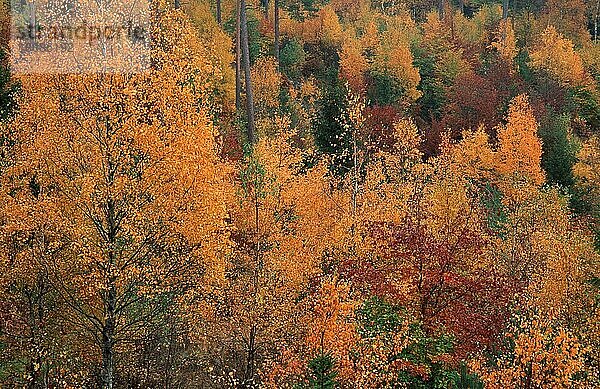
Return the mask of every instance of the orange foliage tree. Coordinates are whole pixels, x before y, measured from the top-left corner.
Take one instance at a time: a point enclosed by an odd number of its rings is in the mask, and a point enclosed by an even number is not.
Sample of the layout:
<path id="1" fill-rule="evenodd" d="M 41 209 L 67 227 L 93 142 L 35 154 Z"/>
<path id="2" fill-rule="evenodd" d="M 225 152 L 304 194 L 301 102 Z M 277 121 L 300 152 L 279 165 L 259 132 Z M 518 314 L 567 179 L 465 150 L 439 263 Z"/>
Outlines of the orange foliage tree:
<path id="1" fill-rule="evenodd" d="M 177 313 L 181 297 L 193 311 L 196 297 L 223 279 L 224 256 L 229 249 L 224 200 L 233 192 L 228 183 L 228 169 L 218 158 L 214 130 L 207 116 L 208 108 L 198 107 L 198 95 L 207 91 L 191 88 L 190 79 L 208 78 L 212 70 L 194 33 L 180 13 L 159 7 L 155 12 L 155 38 L 160 44 L 153 52 L 153 69 L 139 74 L 89 74 L 61 76 L 32 76 L 23 78 L 25 99 L 13 128 L 26 139 L 19 149 L 17 161 L 9 174 L 13 178 L 11 201 L 14 206 L 4 230 L 4 235 L 31 236 L 30 244 L 25 244 L 17 256 L 39 267 L 64 305 L 64 317 L 80 335 L 82 357 L 100 362 L 99 386 L 110 388 L 133 372 L 120 363 L 130 350 L 135 361 L 135 350 L 124 348 L 123 344 L 146 336 L 150 323 L 164 321 L 169 313 Z"/>
<path id="2" fill-rule="evenodd" d="M 365 89 L 365 73 L 368 67 L 368 64 L 362 53 L 362 51 L 358 41 L 354 39 L 348 39 L 343 43 L 340 55 L 340 78 L 348 83 L 349 88 L 355 93 L 363 93 Z"/>
<path id="3" fill-rule="evenodd" d="M 539 185 L 544 181 L 544 174 L 540 166 L 542 151 L 542 147 L 541 142 L 537 135 L 538 126 L 526 96 L 520 95 L 511 102 L 507 119 L 507 124 L 502 126 L 498 130 L 498 170 L 501 174 L 508 175 L 516 175 L 526 178 Z"/>
<path id="4" fill-rule="evenodd" d="M 474 367 L 480 374 L 487 387 L 492 388 L 543 388 L 547 387 L 562 388 L 570 388 L 578 384 L 577 375 L 583 371 L 583 347 L 575 336 L 565 329 L 539 317 L 527 318 L 522 317 L 515 320 L 512 331 L 507 336 L 511 344 L 509 353 L 500 357 L 496 363 L 495 367 L 487 368 L 475 363 Z"/>

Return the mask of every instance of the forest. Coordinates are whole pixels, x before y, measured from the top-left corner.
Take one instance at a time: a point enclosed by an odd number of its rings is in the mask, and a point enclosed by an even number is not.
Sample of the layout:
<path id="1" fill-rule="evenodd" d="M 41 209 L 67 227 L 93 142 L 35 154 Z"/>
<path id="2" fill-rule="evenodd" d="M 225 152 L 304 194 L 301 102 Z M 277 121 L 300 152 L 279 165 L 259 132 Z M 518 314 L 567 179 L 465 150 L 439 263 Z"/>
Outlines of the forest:
<path id="1" fill-rule="evenodd" d="M 600 388 L 600 83 L 599 0 L 148 0 L 148 67 L 139 71 L 110 71 L 110 63 L 79 62 L 80 71 L 58 73 L 47 70 L 58 62 L 50 55 L 17 67 L 11 27 L 15 4 L 2 0 L 0 19 L 0 388 L 286 388 L 293 389 L 374 388 L 491 389 Z M 128 8 L 132 0 L 69 0 L 67 9 L 102 15 L 102 7 Z M 36 26 L 43 22 L 35 7 L 58 10 L 58 0 L 16 1 Z"/>

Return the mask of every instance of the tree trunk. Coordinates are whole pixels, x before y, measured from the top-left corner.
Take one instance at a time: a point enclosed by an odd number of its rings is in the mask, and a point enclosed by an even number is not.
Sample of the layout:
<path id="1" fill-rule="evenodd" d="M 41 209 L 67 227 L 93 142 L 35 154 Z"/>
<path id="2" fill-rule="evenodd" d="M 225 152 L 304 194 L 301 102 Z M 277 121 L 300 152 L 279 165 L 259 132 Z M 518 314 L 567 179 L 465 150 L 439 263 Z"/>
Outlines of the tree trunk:
<path id="1" fill-rule="evenodd" d="M 179 9 L 180 7 L 180 0 L 174 0 L 174 5 L 175 9 Z"/>
<path id="2" fill-rule="evenodd" d="M 459 6 L 460 14 L 463 15 L 464 15 L 464 0 L 459 0 Z"/>
<path id="3" fill-rule="evenodd" d="M 221 0 L 216 0 L 216 15 L 217 21 L 220 27 L 222 25 L 221 8 Z"/>
<path id="4" fill-rule="evenodd" d="M 236 44 L 235 51 L 236 58 L 235 62 L 236 76 L 236 110 L 238 114 L 241 110 L 241 48 L 240 17 L 241 12 L 240 9 L 241 0 L 236 0 L 236 36 L 235 40 Z"/>
<path id="5" fill-rule="evenodd" d="M 244 376 L 244 383 L 249 386 L 253 385 L 254 374 L 255 356 L 256 350 L 255 346 L 256 342 L 256 326 L 257 325 L 253 324 L 250 331 L 248 345 L 246 366 L 246 370 Z"/>
<path id="6" fill-rule="evenodd" d="M 597 0 L 594 18 L 594 43 L 597 44 L 598 30 L 598 19 L 600 11 L 600 0 Z"/>
<path id="7" fill-rule="evenodd" d="M 117 279 L 115 273 L 116 263 L 117 229 L 118 231 L 115 205 L 115 201 L 109 197 L 106 202 L 105 206 L 106 212 L 106 231 L 108 247 L 108 261 L 106 270 L 107 272 L 107 290 L 104 296 L 105 320 L 102 329 L 101 347 L 102 351 L 102 381 L 103 389 L 113 389 L 114 377 L 114 350 L 116 330 L 116 318 L 117 290 L 116 283 Z M 114 182 L 114 172 L 111 161 L 109 158 L 109 167 L 108 182 L 110 187 Z"/>
<path id="8" fill-rule="evenodd" d="M 36 4 L 34 0 L 30 5 L 29 14 L 29 25 L 30 31 L 29 31 L 31 40 L 34 48 L 37 48 L 37 36 L 38 34 L 37 27 L 36 12 L 37 14 Z M 8 55 L 7 58 L 9 58 Z"/>
<path id="9" fill-rule="evenodd" d="M 505 42 L 507 37 L 508 25 L 509 4 L 509 0 L 503 0 L 503 17 L 502 15 L 503 24 L 502 41 Z"/>
<path id="10" fill-rule="evenodd" d="M 268 20 L 269 18 L 269 0 L 263 0 L 264 10 L 265 19 Z"/>
<path id="11" fill-rule="evenodd" d="M 246 4 L 245 0 L 240 0 L 241 30 L 242 58 L 244 69 L 246 97 L 247 119 L 247 132 L 248 140 L 252 145 L 255 141 L 255 130 L 254 115 L 253 96 L 251 78 L 250 60 L 249 53 L 249 44 L 248 29 L 246 9 Z"/>
<path id="12" fill-rule="evenodd" d="M 279 0 L 274 0 L 274 52 L 278 68 L 280 59 L 279 54 L 279 37 L 280 39 L 279 32 Z"/>
<path id="13" fill-rule="evenodd" d="M 509 0 L 503 0 L 503 15 L 502 17 L 504 21 L 506 21 L 508 17 L 509 11 Z"/>
<path id="14" fill-rule="evenodd" d="M 439 20 L 443 20 L 444 18 L 444 11 L 445 1 L 443 0 L 438 0 L 438 12 Z"/>
<path id="15" fill-rule="evenodd" d="M 102 385 L 103 389 L 113 389 L 114 375 L 114 349 L 115 327 L 116 290 L 115 285 L 115 281 L 112 277 L 109 281 L 109 289 L 107 293 L 107 299 L 105 303 L 106 315 L 106 320 L 102 332 L 102 378 Z"/>

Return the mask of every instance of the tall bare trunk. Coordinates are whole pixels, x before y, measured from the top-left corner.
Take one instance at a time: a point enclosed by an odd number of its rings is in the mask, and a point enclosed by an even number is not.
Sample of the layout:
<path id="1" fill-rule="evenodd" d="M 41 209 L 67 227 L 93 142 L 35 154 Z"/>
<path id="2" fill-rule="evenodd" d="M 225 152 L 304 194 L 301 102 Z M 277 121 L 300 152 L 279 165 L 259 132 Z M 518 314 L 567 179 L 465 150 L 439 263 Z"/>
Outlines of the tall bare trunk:
<path id="1" fill-rule="evenodd" d="M 37 20 L 36 16 L 37 16 L 36 2 L 32 1 L 30 4 L 29 14 L 29 18 L 30 38 L 32 41 L 34 47 L 37 47 Z"/>
<path id="2" fill-rule="evenodd" d="M 235 50 L 236 58 L 235 62 L 236 74 L 236 109 L 238 113 L 241 111 L 241 41 L 240 15 L 241 13 L 240 8 L 241 0 L 236 0 L 236 36 L 235 40 L 236 44 Z"/>
<path id="3" fill-rule="evenodd" d="M 264 4 L 264 11 L 265 19 L 268 20 L 269 18 L 269 0 L 263 0 Z"/>
<path id="4" fill-rule="evenodd" d="M 502 41 L 505 42 L 507 38 L 508 26 L 509 3 L 509 0 L 503 0 L 503 14 L 502 18 L 503 22 Z"/>
<path id="5" fill-rule="evenodd" d="M 180 5 L 180 0 L 174 0 L 174 5 L 175 9 L 179 9 L 181 4 Z"/>
<path id="6" fill-rule="evenodd" d="M 464 15 L 464 0 L 459 0 L 459 6 L 460 14 L 463 15 Z"/>
<path id="7" fill-rule="evenodd" d="M 444 18 L 444 12 L 445 0 L 438 0 L 438 15 L 440 20 L 443 20 Z"/>
<path id="8" fill-rule="evenodd" d="M 596 5 L 594 19 L 594 41 L 595 45 L 597 43 L 598 33 L 598 21 L 600 10 L 600 0 L 597 0 Z"/>
<path id="9" fill-rule="evenodd" d="M 244 383 L 250 387 L 254 382 L 255 361 L 256 347 L 256 326 L 257 325 L 253 324 L 250 330 L 247 352 L 246 363 L 246 367 L 244 375 Z"/>
<path id="10" fill-rule="evenodd" d="M 280 37 L 279 30 L 279 0 L 274 0 L 274 52 L 277 63 L 278 68 L 279 66 L 279 41 Z"/>
<path id="11" fill-rule="evenodd" d="M 102 332 L 102 343 L 101 347 L 102 351 L 102 381 L 103 389 L 113 389 L 114 377 L 114 353 L 115 331 L 115 325 L 116 293 L 115 280 L 111 277 L 109 281 L 108 289 L 105 303 L 106 319 Z"/>
<path id="12" fill-rule="evenodd" d="M 116 256 L 117 236 L 118 232 L 115 202 L 112 198 L 108 198 L 105 205 L 106 213 L 107 237 L 108 249 L 107 278 L 106 291 L 104 295 L 104 314 L 105 320 L 102 327 L 101 341 L 102 357 L 102 379 L 103 389 L 113 389 L 114 377 L 114 349 L 116 333 L 116 313 L 117 297 L 115 267 L 116 269 Z M 108 180 L 109 184 L 112 186 L 114 179 L 113 175 L 109 173 Z"/>
<path id="13" fill-rule="evenodd" d="M 220 25 L 222 24 L 221 9 L 221 0 L 216 0 L 216 16 L 218 24 Z"/>
<path id="14" fill-rule="evenodd" d="M 247 119 L 247 132 L 248 140 L 252 145 L 255 141 L 255 132 L 254 113 L 253 96 L 251 78 L 250 60 L 249 53 L 249 45 L 248 28 L 246 8 L 246 4 L 245 0 L 240 0 L 240 15 L 241 17 L 240 22 L 241 30 L 242 58 L 244 69 L 246 97 Z"/>

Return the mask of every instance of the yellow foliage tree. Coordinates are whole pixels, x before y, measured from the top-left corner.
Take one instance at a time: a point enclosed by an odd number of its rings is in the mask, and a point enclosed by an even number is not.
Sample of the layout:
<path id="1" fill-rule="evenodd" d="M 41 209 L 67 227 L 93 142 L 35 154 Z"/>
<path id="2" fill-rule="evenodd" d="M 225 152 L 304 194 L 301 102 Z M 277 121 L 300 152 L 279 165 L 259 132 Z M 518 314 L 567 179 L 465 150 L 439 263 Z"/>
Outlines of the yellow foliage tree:
<path id="1" fill-rule="evenodd" d="M 420 75 L 413 63 L 414 59 L 409 47 L 409 43 L 406 36 L 400 31 L 394 29 L 388 30 L 382 35 L 380 42 L 375 51 L 375 57 L 371 67 L 373 71 L 393 77 L 397 82 L 399 87 L 403 89 L 405 96 L 405 103 L 409 104 L 415 101 L 421 96 L 421 92 L 416 89 L 420 81 Z"/>
<path id="2" fill-rule="evenodd" d="M 423 26 L 422 46 L 427 50 L 429 55 L 435 58 L 435 75 L 439 78 L 447 85 L 451 85 L 459 74 L 465 74 L 471 69 L 471 65 L 464 57 L 464 49 L 456 44 L 450 30 L 447 27 L 444 22 L 440 20 L 436 13 L 432 12 L 428 14 L 427 19 Z"/>
<path id="3" fill-rule="evenodd" d="M 254 95 L 254 100 L 257 119 L 257 127 L 260 135 L 270 135 L 278 132 L 280 128 L 272 128 L 278 124 L 273 118 L 277 113 L 279 106 L 279 98 L 282 82 L 281 74 L 277 71 L 277 64 L 274 58 L 268 57 L 262 57 L 257 60 L 251 70 Z"/>
<path id="4" fill-rule="evenodd" d="M 557 31 L 553 26 L 549 26 L 542 34 L 537 44 L 530 53 L 531 65 L 533 68 L 545 71 L 563 85 L 570 86 L 582 86 L 586 84 L 586 75 L 581 57 L 574 49 L 572 42 Z"/>
<path id="5" fill-rule="evenodd" d="M 542 152 L 541 140 L 537 136 L 538 125 L 529 104 L 528 99 L 525 95 L 521 95 L 514 98 L 510 104 L 508 116 L 506 125 L 501 126 L 498 130 L 498 142 L 499 144 L 497 153 L 498 163 L 498 172 L 504 175 L 512 176 L 517 175 L 525 178 L 538 185 L 544 182 L 545 177 L 540 165 Z"/>
<path id="6" fill-rule="evenodd" d="M 232 40 L 220 27 L 217 23 L 213 15 L 208 2 L 185 2 L 184 9 L 198 35 L 199 40 L 204 48 L 206 58 L 213 68 L 213 73 L 206 75 L 207 82 L 210 86 L 209 95 L 214 101 L 213 109 L 218 110 L 214 113 L 220 114 L 223 110 L 226 114 L 233 110 L 235 101 L 235 78 L 234 69 L 230 66 L 234 60 L 234 56 L 231 49 L 232 45 Z"/>
<path id="7" fill-rule="evenodd" d="M 502 58 L 510 64 L 513 64 L 514 60 L 518 54 L 518 50 L 516 46 L 516 38 L 512 21 L 509 17 L 508 19 L 500 21 L 500 23 L 493 42 L 492 42 L 491 46 L 496 49 L 500 56 Z"/>
<path id="8" fill-rule="evenodd" d="M 595 220 L 593 227 L 596 234 L 600 234 L 600 137 L 596 135 L 584 142 L 578 154 L 578 161 L 573 168 L 573 173 L 577 180 L 577 186 L 581 192 L 582 198 L 588 205 Z"/>
<path id="9" fill-rule="evenodd" d="M 286 18 L 282 20 L 281 28 L 282 34 L 301 38 L 302 41 L 312 43 L 322 42 L 332 47 L 339 47 L 343 41 L 345 35 L 338 16 L 331 5 L 326 5 L 319 10 L 316 15 L 301 21 L 295 21 L 290 18 Z"/>
<path id="10" fill-rule="evenodd" d="M 303 311 L 296 305 L 306 286 L 321 273 L 321 265 L 330 251 L 343 246 L 345 230 L 337 222 L 344 219 L 347 208 L 340 207 L 337 196 L 330 191 L 326 167 L 321 163 L 301 173 L 302 154 L 295 144 L 298 135 L 286 117 L 276 117 L 279 133 L 260 139 L 251 155 L 239 167 L 239 189 L 237 198 L 231 207 L 231 215 L 235 228 L 233 235 L 237 245 L 228 263 L 227 276 L 228 282 L 223 286 L 212 311 L 205 319 L 213 324 L 209 328 L 199 323 L 198 333 L 205 339 L 220 343 L 228 350 L 242 354 L 245 360 L 239 365 L 227 366 L 235 371 L 236 379 L 247 383 L 256 381 L 259 365 L 265 345 L 294 345 L 306 335 L 300 321 Z"/>
<path id="11" fill-rule="evenodd" d="M 352 92 L 360 94 L 364 92 L 366 86 L 365 83 L 365 73 L 368 67 L 367 61 L 363 55 L 358 41 L 354 39 L 349 39 L 344 42 L 341 49 L 339 64 L 340 69 L 339 73 L 339 77 L 348 83 L 348 85 Z"/>
<path id="12" fill-rule="evenodd" d="M 81 351 L 85 353 L 95 345 L 95 349 L 85 358 L 96 358 L 101 364 L 101 381 L 104 388 L 113 388 L 116 368 L 123 373 L 127 366 L 116 355 L 127 356 L 122 347 L 123 341 L 136 339 L 151 322 L 160 319 L 156 312 L 169 304 L 177 313 L 179 298 L 192 311 L 196 310 L 195 298 L 223 281 L 226 253 L 230 250 L 225 199 L 233 194 L 229 179 L 231 169 L 219 160 L 214 128 L 208 118 L 209 107 L 198 106 L 198 93 L 207 93 L 200 82 L 194 90 L 189 80 L 208 78 L 213 70 L 194 31 L 180 12 L 165 8 L 156 10 L 152 33 L 157 43 L 152 53 L 153 68 L 138 74 L 101 73 L 21 77 L 25 98 L 13 126 L 26 140 L 19 149 L 18 160 L 10 174 L 15 178 L 13 200 L 16 206 L 3 230 L 5 234 L 30 231 L 46 238 L 21 253 L 42 268 L 67 309 L 63 316 L 80 332 Z"/>
<path id="13" fill-rule="evenodd" d="M 481 182 L 492 179 L 496 165 L 496 157 L 489 143 L 489 137 L 484 128 L 480 127 L 477 131 L 467 131 L 463 132 L 463 138 L 460 143 L 444 151 L 449 155 L 449 157 L 454 165 L 469 178 L 478 180 Z"/>
<path id="14" fill-rule="evenodd" d="M 356 304 L 350 297 L 350 286 L 333 278 L 325 280 L 316 296 L 316 301 L 310 303 L 312 306 L 305 318 L 308 332 L 306 341 L 309 347 L 310 353 L 314 355 L 331 354 L 336 362 L 336 369 L 339 373 L 341 379 L 350 381 L 353 375 L 353 364 L 350 358 L 352 348 L 356 342 L 358 335 L 353 321 L 354 311 Z"/>
<path id="15" fill-rule="evenodd" d="M 486 388 L 498 389 L 503 388 L 570 388 L 577 385 L 577 374 L 583 370 L 583 354 L 585 350 L 576 337 L 566 329 L 540 317 L 528 318 L 517 318 L 514 328 L 507 336 L 514 341 L 514 349 L 497 360 L 496 367 L 482 367 L 479 362 L 473 363 L 473 369 L 479 373 L 485 384 Z"/>

